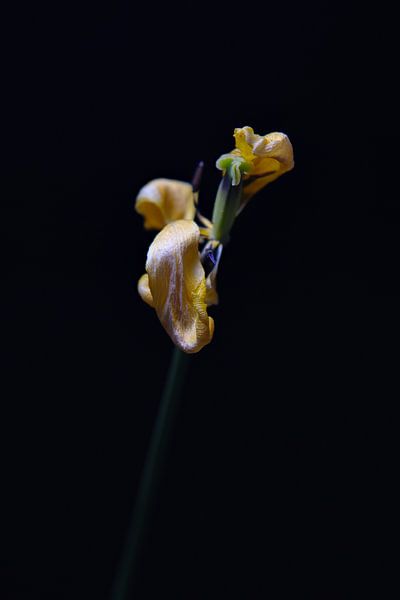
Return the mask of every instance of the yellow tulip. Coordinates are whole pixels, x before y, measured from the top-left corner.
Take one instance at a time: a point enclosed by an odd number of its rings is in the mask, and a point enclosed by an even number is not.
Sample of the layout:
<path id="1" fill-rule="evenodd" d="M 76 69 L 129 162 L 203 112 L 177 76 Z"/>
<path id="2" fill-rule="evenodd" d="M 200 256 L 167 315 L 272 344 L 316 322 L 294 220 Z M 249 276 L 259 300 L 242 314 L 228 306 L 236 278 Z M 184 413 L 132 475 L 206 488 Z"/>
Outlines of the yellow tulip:
<path id="1" fill-rule="evenodd" d="M 178 220 L 165 226 L 156 236 L 148 251 L 146 266 L 146 274 L 141 277 L 138 284 L 138 291 L 143 300 L 155 309 L 161 323 L 177 347 L 187 353 L 196 353 L 212 340 L 214 329 L 214 321 L 207 313 L 207 306 L 217 302 L 215 283 L 216 271 L 206 277 L 200 258 L 199 250 L 200 232 L 199 228 L 192 220 Z"/>
<path id="2" fill-rule="evenodd" d="M 140 189 L 136 199 L 135 207 L 136 211 L 144 217 L 144 225 L 145 229 L 153 229 L 160 230 L 166 225 L 179 219 L 193 219 L 196 212 L 192 185 L 188 183 L 175 180 L 159 178 L 151 181 Z"/>

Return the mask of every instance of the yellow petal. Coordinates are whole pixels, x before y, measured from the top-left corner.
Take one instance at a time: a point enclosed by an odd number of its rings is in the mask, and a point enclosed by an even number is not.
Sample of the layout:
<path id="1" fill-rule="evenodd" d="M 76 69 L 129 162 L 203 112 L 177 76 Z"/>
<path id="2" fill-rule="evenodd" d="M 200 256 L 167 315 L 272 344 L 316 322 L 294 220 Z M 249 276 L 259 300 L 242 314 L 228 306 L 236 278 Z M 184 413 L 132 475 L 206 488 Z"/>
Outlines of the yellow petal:
<path id="1" fill-rule="evenodd" d="M 254 158 L 251 142 L 254 136 L 254 130 L 250 127 L 247 126 L 242 128 L 236 128 L 234 131 L 234 136 L 236 144 L 236 148 L 239 152 L 242 157 L 247 161 L 251 162 Z"/>
<path id="2" fill-rule="evenodd" d="M 156 179 L 143 186 L 137 196 L 135 206 L 136 211 L 144 217 L 144 227 L 147 229 L 156 229 L 160 230 L 167 224 L 179 219 L 193 219 L 195 214 L 195 206 L 192 186 L 188 183 L 175 180 L 165 179 Z"/>
<path id="3" fill-rule="evenodd" d="M 294 164 L 293 155 L 293 147 L 287 135 L 280 132 L 273 132 L 266 135 L 259 141 L 254 144 L 253 149 L 254 154 L 258 157 L 260 157 L 260 163 L 264 157 L 274 159 L 280 163 L 282 172 L 285 172 L 293 168 Z"/>
<path id="4" fill-rule="evenodd" d="M 167 225 L 157 235 L 149 248 L 146 265 L 149 293 L 146 290 L 146 280 L 142 278 L 141 287 L 144 291 L 142 296 L 144 300 L 148 301 L 150 292 L 152 303 L 163 326 L 175 344 L 183 351 L 189 353 L 196 353 L 212 340 L 214 328 L 214 321 L 207 313 L 206 295 L 207 291 L 205 273 L 200 261 L 198 247 L 200 236 L 199 228 L 193 221 L 185 220 L 178 220 Z"/>

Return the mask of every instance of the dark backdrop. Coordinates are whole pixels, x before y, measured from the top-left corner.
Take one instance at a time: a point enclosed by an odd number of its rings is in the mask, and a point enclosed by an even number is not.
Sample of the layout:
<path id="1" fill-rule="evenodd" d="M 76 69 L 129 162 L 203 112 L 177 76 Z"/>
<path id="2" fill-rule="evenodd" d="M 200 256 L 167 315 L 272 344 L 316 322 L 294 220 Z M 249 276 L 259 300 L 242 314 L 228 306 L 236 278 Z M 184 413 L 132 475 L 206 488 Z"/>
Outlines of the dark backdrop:
<path id="1" fill-rule="evenodd" d="M 134 208 L 135 193 L 150 179 L 161 176 L 189 180 L 198 160 L 206 161 L 200 204 L 208 217 L 220 175 L 213 166 L 218 155 L 231 149 L 233 128 L 248 124 L 260 133 L 284 130 L 293 142 L 296 168 L 256 196 L 236 224 L 219 271 L 220 305 L 211 311 L 216 323 L 215 339 L 193 359 L 145 559 L 139 598 L 205 599 L 212 598 L 357 598 L 367 586 L 381 598 L 391 570 L 392 515 L 398 355 L 399 211 L 395 181 L 397 168 L 392 29 L 387 12 L 328 2 L 274 6 L 246 3 L 154 5 L 114 2 L 107 6 L 55 3 L 52 7 L 18 6 L 5 26 L 4 117 L 6 147 L 3 215 L 3 350 L 0 599 L 106 599 L 118 559 L 172 349 L 153 311 L 139 300 L 136 287 L 153 234 L 146 233 Z"/>

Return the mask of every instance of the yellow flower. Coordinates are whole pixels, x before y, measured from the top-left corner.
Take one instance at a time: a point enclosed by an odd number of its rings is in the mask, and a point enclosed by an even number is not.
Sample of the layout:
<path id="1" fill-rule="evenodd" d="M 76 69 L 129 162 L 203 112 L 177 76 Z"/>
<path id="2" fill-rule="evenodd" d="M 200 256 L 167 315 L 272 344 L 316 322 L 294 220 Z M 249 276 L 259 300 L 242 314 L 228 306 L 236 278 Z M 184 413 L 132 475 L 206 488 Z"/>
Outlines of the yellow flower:
<path id="1" fill-rule="evenodd" d="M 218 302 L 215 287 L 215 271 L 206 278 L 205 272 L 200 260 L 199 248 L 200 234 L 199 228 L 192 220 L 178 220 L 165 226 L 156 236 L 148 251 L 146 266 L 147 273 L 140 278 L 138 285 L 138 291 L 143 300 L 155 309 L 162 325 L 178 348 L 187 353 L 196 353 L 212 340 L 214 329 L 214 321 L 207 313 L 207 306 Z"/>
<path id="2" fill-rule="evenodd" d="M 135 207 L 136 211 L 144 217 L 144 225 L 145 229 L 155 229 L 160 230 L 167 224 L 180 219 L 193 219 L 195 215 L 195 206 L 193 190 L 192 186 L 188 183 L 175 180 L 165 179 L 160 178 L 151 181 L 142 188 L 137 195 Z"/>
<path id="3" fill-rule="evenodd" d="M 221 156 L 216 166 L 224 172 L 215 200 L 212 222 L 201 215 L 197 209 L 197 200 L 199 188 L 199 167 L 192 184 L 166 179 L 155 179 L 143 187 L 138 194 L 135 207 L 138 213 L 144 216 L 144 228 L 160 230 L 150 247 L 147 255 L 146 272 L 138 281 L 138 291 L 143 300 L 156 310 L 158 318 L 174 343 L 182 352 L 195 353 L 211 342 L 214 331 L 214 322 L 207 312 L 207 307 L 218 303 L 216 280 L 219 262 L 223 246 L 229 241 L 230 231 L 237 215 L 253 194 L 294 166 L 292 146 L 286 134 L 274 132 L 264 136 L 256 135 L 251 127 L 236 128 L 234 134 L 236 146 L 231 153 Z M 194 221 L 195 216 L 204 227 L 200 228 Z M 200 242 L 202 246 L 201 256 L 199 250 Z"/>
<path id="4" fill-rule="evenodd" d="M 241 209 L 252 196 L 266 185 L 294 167 L 293 152 L 292 145 L 287 135 L 279 132 L 275 132 L 262 136 L 255 134 L 251 127 L 245 126 L 244 128 L 235 128 L 234 135 L 236 146 L 230 155 L 224 155 L 217 162 L 217 167 L 222 168 L 228 156 L 238 156 L 251 166 L 248 172 L 243 175 L 243 199 Z"/>

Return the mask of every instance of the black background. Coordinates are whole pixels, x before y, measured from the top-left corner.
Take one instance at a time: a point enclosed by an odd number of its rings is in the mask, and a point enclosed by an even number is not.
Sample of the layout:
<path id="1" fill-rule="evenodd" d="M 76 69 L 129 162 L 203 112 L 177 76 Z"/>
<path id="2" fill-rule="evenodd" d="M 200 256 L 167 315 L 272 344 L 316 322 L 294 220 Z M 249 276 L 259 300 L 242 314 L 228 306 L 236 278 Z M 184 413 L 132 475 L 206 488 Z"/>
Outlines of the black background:
<path id="1" fill-rule="evenodd" d="M 139 598 L 205 599 L 212 598 L 357 598 L 367 589 L 382 598 L 395 562 L 389 550 L 393 532 L 398 351 L 399 246 L 398 167 L 393 28 L 386 8 L 359 9 L 356 4 L 316 3 L 274 6 L 246 3 L 137 5 L 128 1 L 102 5 L 17 6 L 5 25 L 3 88 L 6 157 L 2 213 L 3 349 L 0 599 L 107 599 L 124 537 L 172 349 L 155 313 L 138 298 L 136 287 L 153 234 L 144 231 L 134 208 L 135 193 L 149 180 L 159 176 L 189 180 L 198 160 L 206 164 L 200 200 L 203 212 L 210 217 L 219 175 L 214 166 L 217 156 L 231 149 L 233 128 L 251 124 L 256 132 L 285 131 L 293 142 L 296 168 L 256 196 L 237 222 L 219 270 L 220 305 L 210 311 L 216 322 L 214 341 L 193 358 L 144 564 Z"/>

